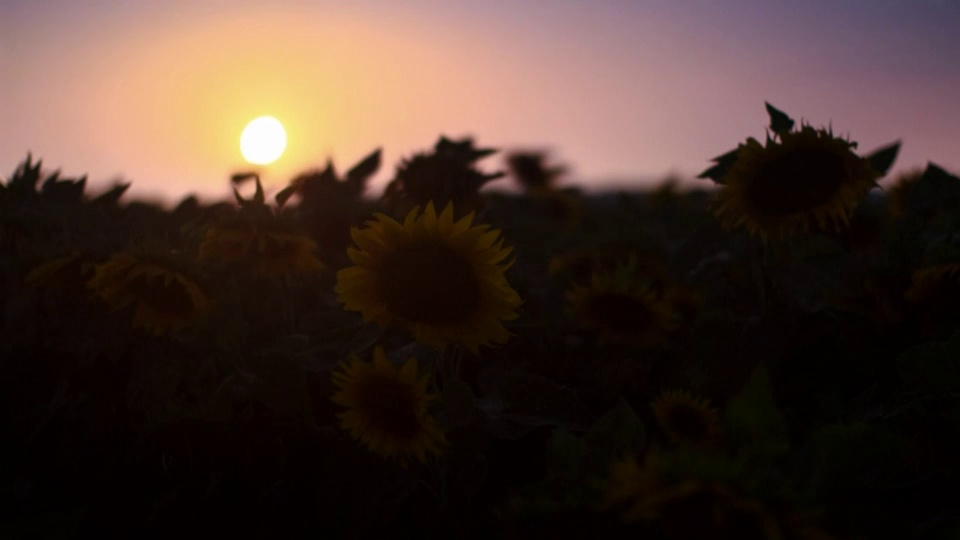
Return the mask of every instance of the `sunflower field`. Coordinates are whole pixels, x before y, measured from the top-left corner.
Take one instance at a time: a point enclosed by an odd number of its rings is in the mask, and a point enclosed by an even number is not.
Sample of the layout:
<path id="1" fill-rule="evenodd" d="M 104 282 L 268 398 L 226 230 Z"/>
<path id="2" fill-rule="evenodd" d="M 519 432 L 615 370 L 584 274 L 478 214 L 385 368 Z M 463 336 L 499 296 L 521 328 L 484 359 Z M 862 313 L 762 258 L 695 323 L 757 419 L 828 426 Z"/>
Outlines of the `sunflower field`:
<path id="1" fill-rule="evenodd" d="M 301 537 L 526 538 L 568 533 L 596 538 L 731 539 L 960 538 L 960 178 L 932 163 L 879 184 L 896 160 L 899 142 L 868 153 L 827 128 L 797 123 L 769 104 L 770 124 L 764 139 L 746 138 L 701 174 L 703 189 L 683 190 L 673 181 L 643 192 L 589 195 L 559 183 L 565 171 L 539 152 L 499 152 L 442 136 L 432 149 L 399 162 L 382 197 L 370 197 L 366 183 L 382 166 L 378 150 L 342 174 L 334 167 L 304 172 L 268 199 L 256 173 L 234 174 L 235 200 L 209 205 L 188 197 L 171 209 L 123 199 L 127 184 L 87 194 L 84 178 L 62 178 L 28 156 L 0 185 L 0 377 L 3 538 Z M 504 172 L 481 169 L 499 158 Z M 494 189 L 511 181 L 517 194 Z"/>

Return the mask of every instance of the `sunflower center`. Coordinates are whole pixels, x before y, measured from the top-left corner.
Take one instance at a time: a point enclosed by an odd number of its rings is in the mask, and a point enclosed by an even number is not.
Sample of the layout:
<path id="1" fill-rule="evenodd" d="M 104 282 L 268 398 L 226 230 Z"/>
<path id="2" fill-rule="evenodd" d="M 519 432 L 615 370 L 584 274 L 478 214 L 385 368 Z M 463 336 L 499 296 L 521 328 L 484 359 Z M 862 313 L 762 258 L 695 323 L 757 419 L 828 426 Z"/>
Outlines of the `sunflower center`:
<path id="1" fill-rule="evenodd" d="M 412 388 L 398 380 L 380 375 L 367 375 L 358 393 L 359 399 L 358 407 L 376 431 L 392 437 L 407 439 L 415 438 L 420 431 L 421 423 L 419 413 L 419 402 Z"/>
<path id="2" fill-rule="evenodd" d="M 667 417 L 671 428 L 678 435 L 681 440 L 690 441 L 701 441 L 707 438 L 710 429 L 710 425 L 703 412 L 694 407 L 678 404 L 673 406 L 668 410 Z"/>
<path id="3" fill-rule="evenodd" d="M 644 303 L 635 297 L 623 294 L 609 292 L 592 295 L 587 304 L 587 310 L 591 318 L 609 330 L 623 335 L 627 335 L 643 331 L 649 327 L 653 321 L 653 317 Z"/>
<path id="4" fill-rule="evenodd" d="M 163 276 L 148 279 L 141 275 L 130 281 L 129 285 L 131 293 L 139 300 L 157 312 L 172 314 L 189 314 L 193 312 L 195 307 L 192 299 L 182 283 L 177 280 L 173 280 L 169 284 L 165 284 Z"/>
<path id="5" fill-rule="evenodd" d="M 477 277 L 469 261 L 448 248 L 441 246 L 425 246 L 394 251 L 385 258 L 383 264 L 383 274 L 379 281 L 380 293 L 390 311 L 398 316 L 414 322 L 433 324 L 462 322 L 473 316 L 480 304 L 480 290 Z"/>
<path id="6" fill-rule="evenodd" d="M 846 179 L 843 158 L 838 154 L 815 149 L 800 149 L 788 153 L 763 165 L 752 182 L 747 186 L 746 197 L 755 212 L 768 217 L 784 216 L 813 209 L 830 201 L 835 196 Z"/>

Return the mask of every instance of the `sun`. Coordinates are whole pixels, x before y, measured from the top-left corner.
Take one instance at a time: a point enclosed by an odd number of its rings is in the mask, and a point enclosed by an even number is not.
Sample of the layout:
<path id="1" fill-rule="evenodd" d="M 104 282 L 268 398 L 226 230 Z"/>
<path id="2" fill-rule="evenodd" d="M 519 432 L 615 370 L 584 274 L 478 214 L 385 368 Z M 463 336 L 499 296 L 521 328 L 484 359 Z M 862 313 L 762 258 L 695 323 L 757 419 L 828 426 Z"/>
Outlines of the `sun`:
<path id="1" fill-rule="evenodd" d="M 280 121 L 271 116 L 262 116 L 253 120 L 244 128 L 240 140 L 240 146 L 242 155 L 249 163 L 257 165 L 267 165 L 277 160 L 283 153 L 286 147 L 287 140 L 284 128 Z"/>

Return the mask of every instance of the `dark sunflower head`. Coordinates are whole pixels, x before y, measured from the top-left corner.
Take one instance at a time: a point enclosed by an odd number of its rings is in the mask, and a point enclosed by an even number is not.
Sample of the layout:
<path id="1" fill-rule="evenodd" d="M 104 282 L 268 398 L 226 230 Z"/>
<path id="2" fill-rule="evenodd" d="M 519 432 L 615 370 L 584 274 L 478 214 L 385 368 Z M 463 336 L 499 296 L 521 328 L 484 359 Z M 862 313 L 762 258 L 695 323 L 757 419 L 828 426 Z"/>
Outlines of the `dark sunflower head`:
<path id="1" fill-rule="evenodd" d="M 346 309 L 361 312 L 365 318 L 386 326 L 405 328 L 421 343 L 442 347 L 453 344 L 461 344 L 475 351 L 479 345 L 505 342 L 510 335 L 501 322 L 515 318 L 521 299 L 507 282 L 504 273 L 511 263 L 507 259 L 512 249 L 504 248 L 500 232 L 483 225 L 472 225 L 473 214 L 454 221 L 453 205 L 449 205 L 438 215 L 430 203 L 422 214 L 417 208 L 410 212 L 402 224 L 380 213 L 366 228 L 353 230 L 353 238 L 358 247 L 349 249 L 348 254 L 355 265 L 338 272 L 336 290 Z"/>
<path id="2" fill-rule="evenodd" d="M 397 169 L 395 177 L 385 192 L 385 198 L 396 207 L 400 207 L 404 201 L 409 204 L 422 206 L 431 201 L 444 207 L 449 201 L 464 211 L 477 210 L 483 208 L 483 200 L 479 191 L 487 182 L 502 177 L 503 173 L 486 174 L 476 168 L 476 162 L 495 151 L 487 149 L 475 149 L 471 139 L 455 142 L 442 137 L 432 153 L 419 153 L 403 161 Z"/>
<path id="3" fill-rule="evenodd" d="M 167 265 L 144 259 L 131 253 L 121 253 L 114 256 L 104 263 L 96 267 L 95 273 L 87 286 L 107 304 L 115 310 L 133 307 L 132 325 L 157 335 L 175 331 L 195 322 L 206 314 L 211 302 L 195 281 L 183 273 Z"/>
<path id="4" fill-rule="evenodd" d="M 653 412 L 659 426 L 667 438 L 674 444 L 687 444 L 697 446 L 707 446 L 713 444 L 717 439 L 720 429 L 719 413 L 716 409 L 710 406 L 706 399 L 694 397 L 690 393 L 682 391 L 664 391 L 652 404 Z"/>
<path id="5" fill-rule="evenodd" d="M 727 228 L 741 228 L 767 239 L 778 239 L 797 232 L 834 229 L 847 225 L 854 210 L 869 190 L 876 186 L 877 174 L 868 161 L 852 152 L 856 144 L 833 135 L 831 131 L 804 126 L 800 130 L 780 133 L 777 138 L 768 139 L 765 145 L 752 138 L 738 148 L 735 161 L 726 174 L 713 210 Z"/>
<path id="6" fill-rule="evenodd" d="M 238 264 L 245 268 L 251 268 L 256 274 L 268 276 L 315 273 L 323 269 L 323 265 L 315 255 L 316 243 L 290 223 L 272 216 L 256 219 L 240 214 L 211 225 L 206 231 L 200 246 L 200 260 L 204 262 L 217 262 L 227 264 Z"/>
<path id="7" fill-rule="evenodd" d="M 594 273 L 590 285 L 575 285 L 567 292 L 568 310 L 584 327 L 597 333 L 602 342 L 625 343 L 644 346 L 663 345 L 680 324 L 679 314 L 659 283 L 649 277 L 637 272 L 636 262 L 633 258 L 628 264 L 611 271 Z"/>
<path id="8" fill-rule="evenodd" d="M 333 382 L 340 390 L 331 397 L 334 402 L 346 408 L 340 415 L 343 428 L 373 453 L 388 459 L 396 459 L 403 465 L 412 457 L 423 463 L 429 454 L 440 454 L 446 444 L 446 439 L 428 411 L 429 402 L 436 397 L 427 393 L 428 376 L 418 375 L 418 362 L 411 358 L 401 367 L 394 366 L 387 358 L 381 346 L 374 350 L 373 362 L 363 362 L 355 357 L 333 374 Z"/>

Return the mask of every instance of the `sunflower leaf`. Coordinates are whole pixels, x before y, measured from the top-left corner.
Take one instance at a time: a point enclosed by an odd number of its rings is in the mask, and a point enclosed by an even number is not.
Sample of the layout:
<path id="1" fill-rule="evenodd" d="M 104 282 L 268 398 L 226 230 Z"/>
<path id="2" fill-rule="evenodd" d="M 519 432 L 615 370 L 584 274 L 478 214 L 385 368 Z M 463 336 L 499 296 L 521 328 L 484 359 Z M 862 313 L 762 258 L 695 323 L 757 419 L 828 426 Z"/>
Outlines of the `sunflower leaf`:
<path id="1" fill-rule="evenodd" d="M 260 178 L 259 177 L 258 173 L 251 171 L 236 173 L 231 176 L 231 183 L 235 185 L 241 185 L 251 180 Z"/>
<path id="2" fill-rule="evenodd" d="M 960 207 L 960 178 L 956 177 L 934 163 L 929 163 L 920 179 L 915 184 L 910 195 L 907 199 L 907 205 L 910 211 L 917 213 L 926 213 L 936 209 L 953 210 Z"/>
<path id="3" fill-rule="evenodd" d="M 770 119 L 770 128 L 774 133 L 781 134 L 789 132 L 794 127 L 795 123 L 788 115 L 772 106 L 769 102 L 765 102 L 766 109 Z"/>
<path id="4" fill-rule="evenodd" d="M 265 204 L 265 197 L 263 188 L 258 175 L 257 175 L 256 180 L 256 190 L 253 201 L 257 206 Z"/>
<path id="5" fill-rule="evenodd" d="M 18 166 L 12 177 L 8 179 L 7 187 L 10 192 L 22 195 L 32 194 L 36 193 L 36 185 L 40 179 L 42 160 L 32 163 L 32 155 L 28 153 L 26 160 Z"/>
<path id="6" fill-rule="evenodd" d="M 234 195 L 237 202 L 241 207 L 245 206 L 248 202 L 240 195 L 239 191 L 235 188 L 233 188 Z"/>
<path id="7" fill-rule="evenodd" d="M 725 184 L 724 178 L 730 168 L 733 166 L 737 159 L 739 151 L 739 147 L 710 160 L 716 164 L 701 173 L 696 178 L 707 178 L 718 184 Z"/>
<path id="8" fill-rule="evenodd" d="M 898 154 L 901 144 L 898 140 L 897 142 L 890 144 L 875 151 L 866 158 L 878 177 L 884 176 L 893 164 Z"/>
<path id="9" fill-rule="evenodd" d="M 586 444 L 579 438 L 562 428 L 557 428 L 553 432 L 546 448 L 546 465 L 549 472 L 555 475 L 573 477 L 578 473 L 581 464 L 588 452 Z"/>
<path id="10" fill-rule="evenodd" d="M 362 193 L 366 186 L 368 180 L 379 168 L 381 164 L 381 149 L 377 149 L 362 160 L 346 173 L 345 182 L 358 193 Z"/>
<path id="11" fill-rule="evenodd" d="M 122 196 L 132 184 L 129 183 L 118 183 L 107 191 L 95 197 L 92 202 L 98 204 L 109 206 L 112 206 L 117 204 Z"/>
<path id="12" fill-rule="evenodd" d="M 283 208 L 283 207 L 289 199 L 291 197 L 298 191 L 299 185 L 291 184 L 279 192 L 275 195 L 275 199 L 278 205 L 278 208 Z"/>
<path id="13" fill-rule="evenodd" d="M 603 468 L 608 467 L 612 461 L 627 455 L 639 455 L 642 451 L 646 441 L 646 430 L 644 424 L 626 401 L 621 397 L 610 411 L 603 415 L 590 427 L 583 439 L 591 450 L 594 465 Z"/>
<path id="14" fill-rule="evenodd" d="M 741 391 L 728 404 L 725 417 L 724 430 L 728 443 L 737 448 L 747 457 L 770 458 L 782 455 L 790 448 L 786 438 L 786 427 L 783 417 L 774 403 L 768 371 L 762 363 L 755 370 Z"/>

